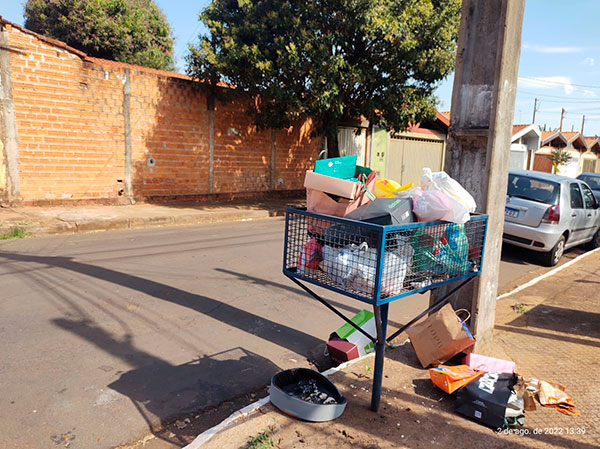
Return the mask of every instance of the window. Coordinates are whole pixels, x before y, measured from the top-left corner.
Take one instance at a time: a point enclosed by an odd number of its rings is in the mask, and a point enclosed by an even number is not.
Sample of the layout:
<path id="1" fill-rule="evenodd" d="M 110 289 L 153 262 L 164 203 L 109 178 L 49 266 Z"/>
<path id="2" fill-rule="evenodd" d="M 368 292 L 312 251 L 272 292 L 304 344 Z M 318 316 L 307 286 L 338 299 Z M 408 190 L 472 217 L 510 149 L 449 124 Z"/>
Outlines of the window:
<path id="1" fill-rule="evenodd" d="M 586 209 L 592 209 L 596 208 L 596 204 L 597 204 L 593 193 L 589 187 L 585 185 L 581 185 L 581 187 L 584 199 Z"/>
<path id="2" fill-rule="evenodd" d="M 507 195 L 519 198 L 553 205 L 558 204 L 560 187 L 557 183 L 515 174 L 510 174 L 509 177 Z"/>
<path id="3" fill-rule="evenodd" d="M 600 190 L 600 176 L 581 175 L 577 178 L 587 183 L 591 188 L 596 190 Z"/>
<path id="4" fill-rule="evenodd" d="M 579 186 L 579 184 L 575 183 L 571 183 L 570 186 L 570 198 L 571 208 L 574 209 L 582 209 L 583 207 L 583 200 Z"/>

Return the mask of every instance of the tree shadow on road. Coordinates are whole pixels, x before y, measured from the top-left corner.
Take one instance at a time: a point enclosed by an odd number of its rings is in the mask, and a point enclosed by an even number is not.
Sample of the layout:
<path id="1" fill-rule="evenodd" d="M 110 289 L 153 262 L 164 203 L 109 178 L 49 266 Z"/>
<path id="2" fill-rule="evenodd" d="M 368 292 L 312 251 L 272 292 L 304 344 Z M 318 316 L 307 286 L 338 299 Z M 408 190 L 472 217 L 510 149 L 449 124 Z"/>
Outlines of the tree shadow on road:
<path id="1" fill-rule="evenodd" d="M 121 374 L 120 378 L 108 386 L 130 398 L 146 421 L 151 431 L 156 432 L 157 424 L 161 426 L 182 413 L 205 409 L 240 395 L 260 390 L 269 383 L 270 377 L 280 368 L 266 358 L 242 348 L 233 348 L 225 353 L 204 356 L 180 365 L 175 365 L 135 347 L 133 334 L 126 328 L 122 336 L 115 336 L 99 326 L 73 303 L 69 309 L 63 311 L 66 316 L 52 321 L 57 327 L 72 333 L 128 364 L 134 369 Z M 102 267 L 76 261 L 69 257 L 42 256 L 2 252 L 0 259 L 24 263 L 64 269 L 144 293 L 149 296 L 188 308 L 225 324 L 251 334 L 310 359 L 311 349 L 321 345 L 322 341 L 308 334 L 206 296 L 199 295 L 148 279 Z M 68 311 L 74 307 L 75 316 Z M 187 441 L 181 438 L 180 442 L 183 446 Z M 197 431 L 199 426 L 191 426 Z"/>
<path id="2" fill-rule="evenodd" d="M 265 358 L 241 347 L 237 347 L 215 354 L 203 356 L 180 365 L 174 365 L 136 347 L 130 334 L 117 338 L 90 320 L 75 320 L 59 318 L 51 321 L 58 327 L 74 334 L 104 351 L 134 366 L 132 370 L 122 373 L 118 379 L 107 386 L 129 398 L 142 416 L 153 434 L 158 437 L 179 445 L 185 445 L 195 434 L 203 423 L 192 423 L 192 419 L 185 419 L 185 415 L 215 406 L 231 398 L 232 391 L 244 394 L 260 390 L 280 368 Z M 179 426 L 170 426 L 172 436 L 166 436 L 161 430 L 180 417 Z"/>
<path id="3" fill-rule="evenodd" d="M 296 329 L 275 322 L 263 317 L 206 296 L 199 295 L 148 279 L 102 267 L 76 261 L 69 257 L 41 256 L 3 252 L 1 257 L 9 260 L 28 263 L 35 263 L 65 269 L 138 291 L 150 296 L 182 306 L 196 311 L 228 325 L 253 334 L 265 340 L 272 342 L 304 356 L 309 356 L 309 348 L 313 348 L 322 343 L 319 339 Z"/>

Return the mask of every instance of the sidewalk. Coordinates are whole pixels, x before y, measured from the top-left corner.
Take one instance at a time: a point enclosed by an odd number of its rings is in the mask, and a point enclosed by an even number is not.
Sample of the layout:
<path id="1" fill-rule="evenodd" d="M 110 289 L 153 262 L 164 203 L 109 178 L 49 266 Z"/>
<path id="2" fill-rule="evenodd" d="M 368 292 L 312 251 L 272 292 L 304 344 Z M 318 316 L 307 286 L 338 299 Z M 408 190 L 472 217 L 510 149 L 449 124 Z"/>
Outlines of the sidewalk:
<path id="1" fill-rule="evenodd" d="M 276 448 L 354 447 L 371 448 L 429 448 L 433 447 L 480 448 L 577 448 L 590 449 L 600 447 L 600 390 L 597 386 L 597 373 L 600 367 L 600 302 L 598 296 L 600 265 L 600 251 L 588 254 L 570 266 L 526 289 L 498 301 L 494 342 L 490 355 L 515 361 L 518 373 L 527 378 L 533 377 L 563 384 L 582 414 L 577 417 L 566 416 L 551 408 L 537 407 L 536 411 L 526 413 L 525 425 L 520 434 L 499 433 L 453 413 L 454 398 L 433 387 L 426 370 L 421 368 L 410 344 L 386 352 L 381 408 L 377 414 L 369 411 L 371 382 L 369 371 L 361 360 L 329 377 L 349 400 L 343 415 L 336 420 L 324 423 L 308 423 L 286 416 L 268 403 L 245 419 L 238 420 L 219 432 L 201 447 L 208 449 L 244 447 L 249 438 L 267 430 Z M 372 367 L 373 355 L 364 360 Z M 179 442 L 191 440 L 179 434 Z"/>
<path id="2" fill-rule="evenodd" d="M 16 227 L 24 229 L 33 235 L 75 233 L 122 229 L 132 229 L 171 225 L 186 225 L 230 221 L 254 220 L 283 215 L 288 205 L 304 205 L 305 198 L 279 198 L 271 200 L 239 201 L 213 203 L 189 203 L 159 204 L 139 203 L 134 205 L 106 206 L 101 205 L 87 206 L 39 207 L 0 207 L 0 235 L 10 231 Z"/>

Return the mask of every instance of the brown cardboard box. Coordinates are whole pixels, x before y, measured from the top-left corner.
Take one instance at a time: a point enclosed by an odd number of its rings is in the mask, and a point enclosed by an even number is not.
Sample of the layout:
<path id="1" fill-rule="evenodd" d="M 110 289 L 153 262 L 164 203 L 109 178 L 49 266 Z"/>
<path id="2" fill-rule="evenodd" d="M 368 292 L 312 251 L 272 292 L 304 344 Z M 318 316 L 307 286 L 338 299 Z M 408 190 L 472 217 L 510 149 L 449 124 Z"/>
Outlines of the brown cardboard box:
<path id="1" fill-rule="evenodd" d="M 308 170 L 305 176 L 304 187 L 336 195 L 344 198 L 353 199 L 357 197 L 360 192 L 361 184 L 356 182 L 337 178 L 321 174 Z"/>

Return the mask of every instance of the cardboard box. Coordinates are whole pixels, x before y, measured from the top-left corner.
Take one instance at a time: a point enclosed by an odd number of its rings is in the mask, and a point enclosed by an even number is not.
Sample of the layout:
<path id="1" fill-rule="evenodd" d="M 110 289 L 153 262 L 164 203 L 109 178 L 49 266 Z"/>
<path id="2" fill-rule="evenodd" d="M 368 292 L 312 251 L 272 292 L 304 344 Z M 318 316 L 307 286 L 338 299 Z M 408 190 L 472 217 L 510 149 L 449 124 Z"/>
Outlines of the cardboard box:
<path id="1" fill-rule="evenodd" d="M 359 357 L 358 348 L 353 344 L 345 340 L 335 339 L 335 338 L 330 340 L 327 344 L 327 349 L 332 363 L 335 367 L 340 364 Z"/>
<path id="2" fill-rule="evenodd" d="M 317 173 L 343 179 L 348 179 L 355 176 L 358 155 L 349 155 L 340 157 L 324 159 L 315 161 L 314 172 Z"/>
<path id="3" fill-rule="evenodd" d="M 331 176 L 321 174 L 308 170 L 306 173 L 303 187 L 315 190 L 332 194 L 349 199 L 353 199 L 357 197 L 361 190 L 362 185 L 358 182 L 336 178 Z"/>
<path id="4" fill-rule="evenodd" d="M 516 366 L 515 362 L 495 358 L 471 353 L 464 358 L 464 364 L 470 367 L 470 368 L 487 372 L 510 373 L 514 373 Z"/>
<path id="5" fill-rule="evenodd" d="M 374 351 L 374 343 L 368 338 L 351 325 L 347 323 L 337 329 L 335 333 L 339 338 L 344 339 L 356 346 L 360 357 Z M 372 337 L 376 337 L 376 329 L 373 312 L 363 309 L 350 320 Z"/>

